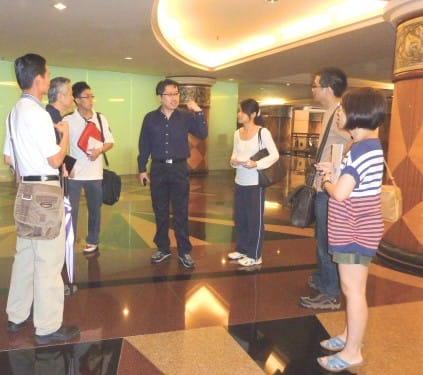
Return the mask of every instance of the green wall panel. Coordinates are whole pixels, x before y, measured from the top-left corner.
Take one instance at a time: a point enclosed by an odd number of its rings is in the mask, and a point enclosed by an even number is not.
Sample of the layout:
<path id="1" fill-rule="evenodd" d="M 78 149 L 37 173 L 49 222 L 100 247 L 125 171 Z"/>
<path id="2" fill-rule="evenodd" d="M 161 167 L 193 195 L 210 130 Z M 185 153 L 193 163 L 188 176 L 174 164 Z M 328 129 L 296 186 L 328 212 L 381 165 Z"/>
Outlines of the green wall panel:
<path id="1" fill-rule="evenodd" d="M 85 81 L 90 85 L 95 96 L 94 109 L 104 114 L 108 120 L 116 143 L 113 149 L 108 152 L 111 168 L 121 174 L 137 174 L 138 139 L 143 117 L 148 112 L 158 107 L 159 103 L 155 94 L 155 86 L 162 76 L 153 76 L 69 68 L 53 66 L 49 66 L 51 73 L 51 78 L 62 76 L 69 78 L 72 82 Z M 209 170 L 229 169 L 229 158 L 232 150 L 233 132 L 236 127 L 236 115 L 238 96 L 238 85 L 234 83 L 218 82 L 211 88 L 211 105 L 209 119 L 209 135 L 208 150 Z M 8 113 L 20 95 L 20 90 L 16 84 L 12 62 L 0 61 L 0 146 L 2 151 L 5 137 L 5 122 Z M 4 164 L 0 162 L 0 181 L 11 179 L 8 169 Z M 45 105 L 48 98 L 44 98 Z"/>

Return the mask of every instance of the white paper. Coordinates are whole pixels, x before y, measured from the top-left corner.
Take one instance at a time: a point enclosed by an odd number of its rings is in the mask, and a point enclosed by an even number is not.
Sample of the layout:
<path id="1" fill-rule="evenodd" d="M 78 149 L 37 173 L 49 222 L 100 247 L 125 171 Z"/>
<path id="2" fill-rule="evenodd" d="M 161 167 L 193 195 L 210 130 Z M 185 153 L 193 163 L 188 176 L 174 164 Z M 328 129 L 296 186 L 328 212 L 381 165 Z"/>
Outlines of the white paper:
<path id="1" fill-rule="evenodd" d="M 91 154 L 93 150 L 99 148 L 103 146 L 103 142 L 98 140 L 97 139 L 93 137 L 89 137 L 88 139 L 87 150 L 87 154 Z"/>

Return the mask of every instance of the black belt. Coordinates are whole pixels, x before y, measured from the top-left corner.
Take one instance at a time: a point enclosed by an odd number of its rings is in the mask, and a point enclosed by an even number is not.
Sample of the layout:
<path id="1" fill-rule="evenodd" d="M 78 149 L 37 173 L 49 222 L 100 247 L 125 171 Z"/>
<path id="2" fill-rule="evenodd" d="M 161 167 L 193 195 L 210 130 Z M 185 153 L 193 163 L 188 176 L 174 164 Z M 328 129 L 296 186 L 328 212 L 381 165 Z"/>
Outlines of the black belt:
<path id="1" fill-rule="evenodd" d="M 40 176 L 24 176 L 22 177 L 22 181 L 26 182 L 43 181 L 57 181 L 59 180 L 59 176 L 57 175 L 44 175 Z"/>
<path id="2" fill-rule="evenodd" d="M 187 160 L 185 159 L 175 159 L 170 158 L 166 159 L 153 159 L 153 162 L 161 163 L 166 164 L 172 164 L 184 162 Z"/>

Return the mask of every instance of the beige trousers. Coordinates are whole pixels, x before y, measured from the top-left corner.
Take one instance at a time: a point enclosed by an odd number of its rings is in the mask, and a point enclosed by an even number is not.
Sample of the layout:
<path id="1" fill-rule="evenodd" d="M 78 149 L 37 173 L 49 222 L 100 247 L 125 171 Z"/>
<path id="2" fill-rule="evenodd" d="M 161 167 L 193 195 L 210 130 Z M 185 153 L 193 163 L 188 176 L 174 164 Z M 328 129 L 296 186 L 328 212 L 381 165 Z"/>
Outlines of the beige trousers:
<path id="1" fill-rule="evenodd" d="M 63 217 L 62 224 L 59 236 L 52 240 L 33 240 L 17 237 L 16 252 L 14 259 L 6 311 L 8 315 L 8 320 L 15 323 L 20 323 L 28 318 L 33 305 L 33 320 L 37 335 L 45 335 L 57 331 L 62 324 L 64 303 L 64 286 L 61 274 L 65 255 L 65 218 Z"/>

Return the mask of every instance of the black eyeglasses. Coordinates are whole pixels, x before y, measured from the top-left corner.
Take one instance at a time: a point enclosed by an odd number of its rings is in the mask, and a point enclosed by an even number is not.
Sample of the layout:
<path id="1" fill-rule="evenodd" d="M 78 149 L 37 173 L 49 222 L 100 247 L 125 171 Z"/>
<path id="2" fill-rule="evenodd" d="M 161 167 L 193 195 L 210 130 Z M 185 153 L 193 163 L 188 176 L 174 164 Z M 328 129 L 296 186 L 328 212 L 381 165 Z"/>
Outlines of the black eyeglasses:
<path id="1" fill-rule="evenodd" d="M 180 95 L 179 92 L 177 93 L 162 93 L 161 95 L 163 96 L 176 97 Z"/>
<path id="2" fill-rule="evenodd" d="M 83 96 L 77 97 L 80 99 L 93 99 L 96 97 L 93 95 L 86 95 L 88 96 Z"/>

